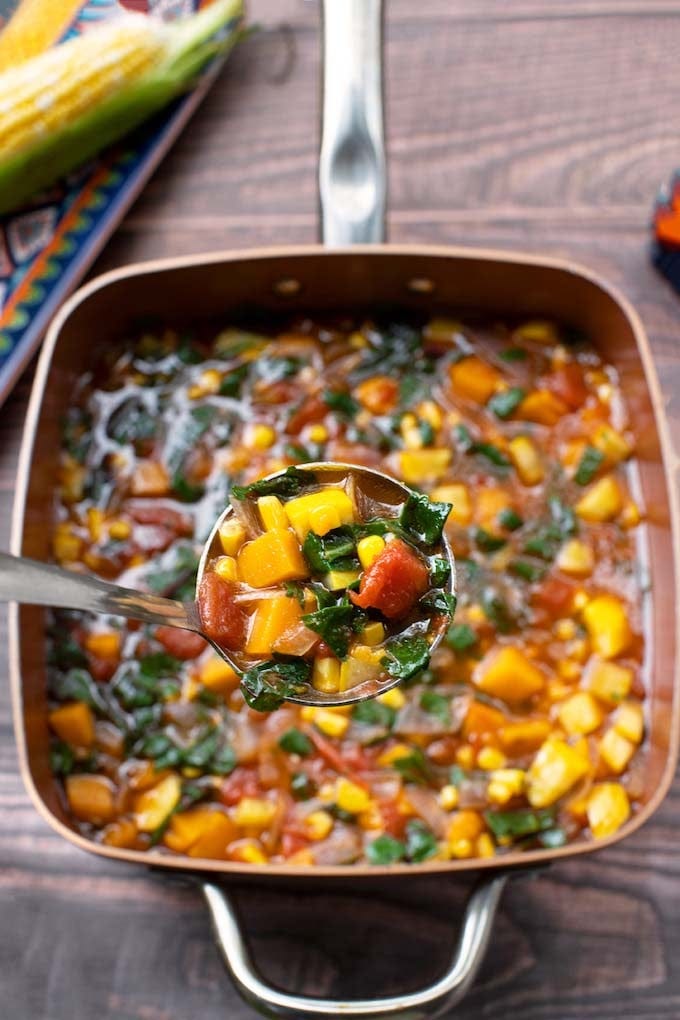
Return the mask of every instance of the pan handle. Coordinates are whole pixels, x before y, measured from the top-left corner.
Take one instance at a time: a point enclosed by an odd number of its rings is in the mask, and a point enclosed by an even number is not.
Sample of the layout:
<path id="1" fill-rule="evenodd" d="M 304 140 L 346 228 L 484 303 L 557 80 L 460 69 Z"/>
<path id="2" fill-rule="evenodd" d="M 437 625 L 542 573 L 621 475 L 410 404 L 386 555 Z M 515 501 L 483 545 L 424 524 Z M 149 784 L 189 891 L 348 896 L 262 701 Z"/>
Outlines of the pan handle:
<path id="1" fill-rule="evenodd" d="M 202 891 L 209 909 L 216 940 L 227 968 L 242 998 L 264 1016 L 286 1018 L 290 1020 L 318 1020 L 322 1018 L 364 1020 L 371 1018 L 417 1020 L 436 1016 L 451 1008 L 461 1000 L 475 976 L 485 954 L 496 912 L 508 874 L 488 872 L 482 877 L 470 896 L 465 909 L 457 945 L 447 972 L 432 985 L 416 992 L 380 999 L 346 1001 L 308 997 L 280 991 L 267 985 L 255 969 L 243 937 L 236 910 L 226 890 L 211 882 L 201 881 Z"/>
<path id="2" fill-rule="evenodd" d="M 320 217 L 322 241 L 329 246 L 383 242 L 385 237 L 386 172 L 383 129 L 382 50 L 382 0 L 323 0 L 323 84 L 322 129 L 319 172 Z"/>

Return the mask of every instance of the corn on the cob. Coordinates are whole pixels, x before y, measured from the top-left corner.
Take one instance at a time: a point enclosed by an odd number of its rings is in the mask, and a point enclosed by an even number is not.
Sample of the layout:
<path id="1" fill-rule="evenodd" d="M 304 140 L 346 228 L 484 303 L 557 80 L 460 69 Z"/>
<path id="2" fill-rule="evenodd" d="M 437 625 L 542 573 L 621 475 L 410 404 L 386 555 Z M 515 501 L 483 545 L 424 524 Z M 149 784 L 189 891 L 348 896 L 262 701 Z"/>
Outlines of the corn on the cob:
<path id="1" fill-rule="evenodd" d="M 40 188 L 45 187 L 128 132 L 178 94 L 188 88 L 206 62 L 217 53 L 227 51 L 237 39 L 236 25 L 242 10 L 241 0 L 218 0 L 192 17 L 171 24 L 140 15 L 127 14 L 0 74 L 0 213 L 16 206 Z M 218 39 L 214 35 L 228 25 L 232 30 Z"/>
<path id="2" fill-rule="evenodd" d="M 24 0 L 19 5 L 0 34 L 0 72 L 42 53 L 56 42 L 72 20 L 81 0 Z"/>

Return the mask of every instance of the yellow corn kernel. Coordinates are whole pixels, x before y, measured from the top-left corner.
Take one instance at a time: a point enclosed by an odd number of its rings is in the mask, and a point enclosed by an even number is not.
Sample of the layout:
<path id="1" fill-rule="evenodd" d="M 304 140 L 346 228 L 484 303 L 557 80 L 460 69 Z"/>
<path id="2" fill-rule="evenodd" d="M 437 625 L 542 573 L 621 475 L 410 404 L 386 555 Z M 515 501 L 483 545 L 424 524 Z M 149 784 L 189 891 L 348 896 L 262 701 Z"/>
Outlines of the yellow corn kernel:
<path id="1" fill-rule="evenodd" d="M 361 539 L 357 545 L 357 553 L 362 567 L 365 571 L 372 565 L 385 548 L 386 544 L 384 539 L 378 535 L 370 535 Z"/>
<path id="2" fill-rule="evenodd" d="M 614 729 L 622 736 L 636 744 L 641 742 L 644 732 L 644 717 L 642 705 L 636 700 L 625 701 L 616 711 L 613 720 Z"/>
<path id="3" fill-rule="evenodd" d="M 472 625 L 481 624 L 486 620 L 486 615 L 481 607 L 478 603 L 474 603 L 467 607 L 466 606 L 465 615 L 465 622 L 466 622 Z"/>
<path id="4" fill-rule="evenodd" d="M 598 427 L 592 439 L 592 445 L 603 453 L 608 463 L 613 465 L 628 458 L 632 452 L 632 448 L 627 439 L 609 425 L 605 423 Z"/>
<path id="5" fill-rule="evenodd" d="M 187 398 L 192 401 L 197 400 L 204 396 L 204 392 L 202 387 L 198 384 L 193 384 L 187 388 Z"/>
<path id="6" fill-rule="evenodd" d="M 132 531 L 132 527 L 127 521 L 121 520 L 112 521 L 108 528 L 109 536 L 112 540 L 121 541 L 126 540 L 130 535 Z"/>
<path id="7" fill-rule="evenodd" d="M 447 784 L 440 790 L 438 799 L 442 810 L 451 811 L 457 808 L 459 804 L 459 792 L 456 786 L 451 784 Z"/>
<path id="8" fill-rule="evenodd" d="M 264 829 L 271 823 L 276 813 L 276 802 L 262 798 L 250 797 L 243 797 L 233 810 L 232 819 L 241 828 Z"/>
<path id="9" fill-rule="evenodd" d="M 563 702 L 559 709 L 558 716 L 560 722 L 565 731 L 571 736 L 590 734 L 602 724 L 602 712 L 594 697 L 586 691 L 578 691 Z"/>
<path id="10" fill-rule="evenodd" d="M 591 486 L 576 504 L 574 509 L 577 515 L 588 522 L 605 522 L 614 519 L 621 511 L 623 504 L 623 497 L 618 481 L 611 475 L 606 475 Z"/>
<path id="11" fill-rule="evenodd" d="M 238 845 L 230 856 L 234 859 L 251 864 L 266 864 L 268 861 L 268 857 L 258 842 L 252 839 L 240 840 Z"/>
<path id="12" fill-rule="evenodd" d="M 343 777 L 337 779 L 336 788 L 336 803 L 339 808 L 352 814 L 356 814 L 368 810 L 372 802 L 369 794 L 364 788 Z"/>
<path id="13" fill-rule="evenodd" d="M 594 784 L 589 795 L 586 808 L 588 821 L 594 838 L 604 838 L 615 833 L 628 818 L 630 814 L 630 806 L 627 793 L 620 783 L 612 782 Z"/>
<path id="14" fill-rule="evenodd" d="M 352 523 L 354 519 L 354 506 L 350 497 L 343 489 L 326 488 L 319 491 L 295 498 L 285 504 L 285 512 L 291 525 L 302 542 L 310 530 L 314 530 L 317 534 L 322 535 L 338 526 Z"/>
<path id="15" fill-rule="evenodd" d="M 327 736 L 340 739 L 348 729 L 350 721 L 348 717 L 339 714 L 327 709 L 315 708 L 313 710 L 314 714 L 311 720 L 318 729 Z"/>
<path id="16" fill-rule="evenodd" d="M 600 756 L 611 770 L 618 774 L 624 771 L 635 751 L 635 744 L 619 733 L 612 727 L 606 731 L 598 745 Z"/>
<path id="17" fill-rule="evenodd" d="M 237 562 L 234 557 L 225 555 L 218 558 L 214 565 L 214 571 L 222 580 L 229 581 L 238 581 L 238 571 Z"/>
<path id="18" fill-rule="evenodd" d="M 334 658 L 327 657 L 314 659 L 312 674 L 312 685 L 315 689 L 325 693 L 333 693 L 339 691 L 340 679 L 340 662 Z"/>
<path id="19" fill-rule="evenodd" d="M 583 621 L 589 634 L 595 652 L 606 659 L 612 659 L 624 652 L 630 644 L 632 637 L 625 606 L 616 596 L 605 594 L 596 597 L 588 602 L 582 613 Z"/>
<path id="20" fill-rule="evenodd" d="M 270 448 L 276 441 L 276 431 L 272 426 L 261 423 L 252 423 L 246 430 L 244 443 L 248 448 L 256 450 L 265 450 Z"/>
<path id="21" fill-rule="evenodd" d="M 473 856 L 474 848 L 472 841 L 469 839 L 459 839 L 449 843 L 449 850 L 452 857 L 459 859 L 465 859 Z"/>
<path id="22" fill-rule="evenodd" d="M 201 373 L 199 383 L 202 389 L 205 394 L 214 394 L 218 393 L 222 381 L 222 377 L 219 371 L 215 369 L 208 369 Z"/>
<path id="23" fill-rule="evenodd" d="M 579 589 L 574 595 L 572 601 L 572 607 L 575 612 L 580 612 L 585 606 L 588 603 L 589 599 L 588 593 L 583 589 Z"/>
<path id="24" fill-rule="evenodd" d="M 145 832 L 152 832 L 160 826 L 175 808 L 179 802 L 181 794 L 181 782 L 179 777 L 173 773 L 164 778 L 161 782 L 149 789 L 144 791 L 136 798 L 134 806 L 135 821 L 139 830 Z"/>
<path id="25" fill-rule="evenodd" d="M 545 469 L 538 450 L 532 440 L 526 436 L 518 436 L 509 441 L 508 452 L 520 479 L 525 486 L 532 486 L 539 484 L 545 478 Z"/>
<path id="26" fill-rule="evenodd" d="M 382 643 L 385 638 L 385 629 L 383 624 L 379 621 L 370 621 L 364 628 L 361 633 L 361 638 L 365 645 L 373 647 Z M 390 691 L 385 694 L 391 694 L 394 692 Z M 393 689 L 395 693 L 401 693 L 394 689 Z"/>
<path id="27" fill-rule="evenodd" d="M 117 631 L 110 631 L 112 632 L 92 633 L 87 635 L 84 641 L 86 649 L 93 655 L 103 659 L 116 658 L 120 655 L 121 643 L 121 633 Z"/>
<path id="28" fill-rule="evenodd" d="M 321 444 L 325 442 L 328 438 L 328 430 L 323 424 L 315 424 L 310 426 L 307 434 L 310 441 L 314 443 Z"/>
<path id="29" fill-rule="evenodd" d="M 584 686 L 606 705 L 612 707 L 621 703 L 630 692 L 633 680 L 633 670 L 615 663 L 593 658 L 587 668 L 584 678 Z"/>
<path id="30" fill-rule="evenodd" d="M 473 747 L 467 744 L 464 744 L 455 751 L 456 762 L 463 768 L 469 769 L 474 765 L 475 757 L 475 753 Z"/>
<path id="31" fill-rule="evenodd" d="M 406 699 L 403 693 L 397 686 L 387 691 L 377 697 L 377 701 L 396 711 L 398 711 L 404 707 L 406 703 Z"/>
<path id="32" fill-rule="evenodd" d="M 332 570 L 324 576 L 323 580 L 326 587 L 333 591 L 345 589 L 351 584 L 355 582 L 360 576 L 360 572 L 355 570 Z"/>
<path id="33" fill-rule="evenodd" d="M 592 547 L 579 539 L 571 539 L 564 544 L 559 551 L 556 560 L 556 565 L 562 572 L 572 576 L 582 578 L 590 576 L 593 572 L 595 561 Z"/>
<path id="34" fill-rule="evenodd" d="M 445 484 L 434 488 L 430 495 L 433 501 L 452 503 L 452 508 L 448 520 L 466 528 L 472 522 L 473 510 L 468 488 L 463 484 Z"/>
<path id="35" fill-rule="evenodd" d="M 333 818 L 326 810 L 318 810 L 311 813 L 304 818 L 303 825 L 307 836 L 311 839 L 316 841 L 325 839 L 331 831 L 334 823 Z"/>
<path id="36" fill-rule="evenodd" d="M 262 525 L 265 530 L 280 529 L 286 529 L 288 526 L 288 519 L 283 505 L 276 495 L 272 495 L 259 497 L 257 501 L 257 505 Z"/>
<path id="37" fill-rule="evenodd" d="M 477 838 L 476 845 L 476 855 L 482 858 L 490 858 L 495 856 L 495 846 L 492 838 L 489 833 L 483 833 Z"/>
<path id="38" fill-rule="evenodd" d="M 551 322 L 542 320 L 531 320 L 518 327 L 515 331 L 514 336 L 518 339 L 547 345 L 557 343 L 558 339 L 556 328 Z"/>
<path id="39" fill-rule="evenodd" d="M 61 563 L 65 563 L 77 561 L 81 554 L 83 547 L 83 541 L 73 533 L 70 525 L 65 523 L 59 525 L 56 530 L 53 540 L 53 549 L 56 559 Z"/>
<path id="40" fill-rule="evenodd" d="M 641 517 L 641 513 L 637 504 L 633 501 L 628 501 L 623 507 L 619 517 L 619 522 L 622 527 L 626 529 L 630 529 L 635 527 L 640 523 Z"/>
<path id="41" fill-rule="evenodd" d="M 86 516 L 88 529 L 92 542 L 97 542 L 101 539 L 104 517 L 103 513 L 100 509 L 93 507 L 88 508 Z"/>
<path id="42" fill-rule="evenodd" d="M 455 812 L 451 819 L 447 831 L 447 841 L 451 847 L 460 840 L 474 841 L 484 830 L 485 826 L 480 814 L 476 811 L 468 809 L 463 809 Z"/>
<path id="43" fill-rule="evenodd" d="M 356 331 L 349 335 L 348 341 L 350 346 L 355 349 L 361 349 L 367 347 L 367 341 L 361 332 Z"/>
<path id="44" fill-rule="evenodd" d="M 231 519 L 225 522 L 220 526 L 219 531 L 220 544 L 225 555 L 234 557 L 237 554 L 244 542 L 246 537 L 246 531 L 244 525 L 238 520 Z"/>
<path id="45" fill-rule="evenodd" d="M 561 641 L 566 641 L 574 638 L 577 632 L 577 627 L 575 622 L 569 618 L 563 618 L 556 621 L 553 627 L 553 632 L 556 638 Z"/>
<path id="46" fill-rule="evenodd" d="M 538 752 L 531 765 L 527 775 L 528 783 L 527 797 L 532 807 L 539 808 L 551 805 L 568 791 L 588 772 L 590 765 L 588 759 L 558 737 L 550 736 Z"/>
<path id="47" fill-rule="evenodd" d="M 429 400 L 421 402 L 417 407 L 416 411 L 420 419 L 427 422 L 431 426 L 434 431 L 438 431 L 443 425 L 443 414 L 440 407 L 434 401 Z"/>
<path id="48" fill-rule="evenodd" d="M 428 482 L 433 483 L 439 481 L 449 467 L 452 457 L 452 450 L 444 448 L 433 448 L 435 449 L 413 450 L 401 451 L 399 455 L 400 470 L 402 478 L 407 484 L 416 485 L 421 485 Z"/>
<path id="49" fill-rule="evenodd" d="M 502 769 L 505 765 L 507 761 L 506 757 L 503 752 L 493 747 L 488 746 L 483 748 L 478 752 L 477 759 L 477 765 L 483 770 L 488 771 Z"/>
<path id="50" fill-rule="evenodd" d="M 485 693 L 510 703 L 524 701 L 542 689 L 545 683 L 545 677 L 541 670 L 530 661 L 522 650 L 511 645 L 493 647 L 475 668 L 473 675 L 473 683 Z"/>
<path id="51" fill-rule="evenodd" d="M 499 769 L 492 772 L 487 790 L 487 797 L 493 804 L 503 805 L 516 796 L 520 795 L 524 790 L 526 774 L 522 769 Z"/>
<path id="52" fill-rule="evenodd" d="M 377 764 L 381 767 L 388 767 L 394 764 L 394 762 L 412 755 L 413 751 L 412 747 L 402 743 L 397 743 L 381 753 L 377 760 Z"/>

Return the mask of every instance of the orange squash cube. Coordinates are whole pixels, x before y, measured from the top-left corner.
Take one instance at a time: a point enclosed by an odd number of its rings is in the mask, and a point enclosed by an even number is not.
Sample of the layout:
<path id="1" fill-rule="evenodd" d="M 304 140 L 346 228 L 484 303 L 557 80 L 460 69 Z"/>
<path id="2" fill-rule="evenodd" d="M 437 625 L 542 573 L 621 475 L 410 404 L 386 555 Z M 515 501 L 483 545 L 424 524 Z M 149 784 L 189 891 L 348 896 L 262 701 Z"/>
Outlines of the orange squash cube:
<path id="1" fill-rule="evenodd" d="M 525 656 L 521 650 L 510 645 L 493 648 L 476 667 L 473 676 L 473 682 L 481 691 L 511 704 L 521 702 L 542 689 L 545 683 L 545 677 L 541 670 Z"/>
<path id="2" fill-rule="evenodd" d="M 245 649 L 247 654 L 255 656 L 266 656 L 271 654 L 274 642 L 287 630 L 299 621 L 302 613 L 302 609 L 296 599 L 287 597 L 286 595 L 260 601 L 251 619 L 250 629 Z"/>
<path id="3" fill-rule="evenodd" d="M 459 361 L 450 367 L 450 377 L 453 388 L 457 395 L 463 398 L 479 404 L 485 404 L 498 388 L 502 380 L 501 374 L 489 364 L 476 356 L 468 356 Z"/>
<path id="4" fill-rule="evenodd" d="M 115 807 L 114 800 L 115 788 L 111 780 L 104 776 L 91 774 L 74 774 L 66 777 L 65 784 L 67 798 L 70 810 L 78 819 L 96 825 L 101 825 L 111 820 L 115 814 Z"/>
<path id="5" fill-rule="evenodd" d="M 95 721 L 92 711 L 85 702 L 73 702 L 64 705 L 50 712 L 48 716 L 49 725 L 59 738 L 72 746 L 86 748 L 92 747 L 95 737 Z"/>
<path id="6" fill-rule="evenodd" d="M 242 547 L 237 558 L 239 573 L 242 580 L 248 585 L 255 588 L 261 588 L 287 581 L 303 579 L 307 576 L 308 570 L 296 537 L 291 530 L 284 529 L 271 529 Z"/>

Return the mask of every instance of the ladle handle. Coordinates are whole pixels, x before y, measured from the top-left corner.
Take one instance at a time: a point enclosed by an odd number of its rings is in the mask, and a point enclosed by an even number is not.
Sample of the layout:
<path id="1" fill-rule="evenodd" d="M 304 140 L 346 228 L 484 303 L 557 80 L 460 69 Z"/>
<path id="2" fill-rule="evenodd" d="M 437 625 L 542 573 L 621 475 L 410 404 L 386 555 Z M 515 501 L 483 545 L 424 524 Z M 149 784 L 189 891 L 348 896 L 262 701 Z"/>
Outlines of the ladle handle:
<path id="1" fill-rule="evenodd" d="M 89 611 L 117 615 L 150 623 L 171 625 L 194 631 L 200 632 L 198 616 L 193 603 L 185 603 L 120 587 L 91 576 L 62 569 L 52 565 L 0 552 L 0 602 L 10 602 Z"/>
<path id="2" fill-rule="evenodd" d="M 386 172 L 383 127 L 382 34 L 382 0 L 323 0 L 323 84 L 322 131 L 319 172 L 322 242 L 329 246 L 382 242 L 385 238 Z"/>

